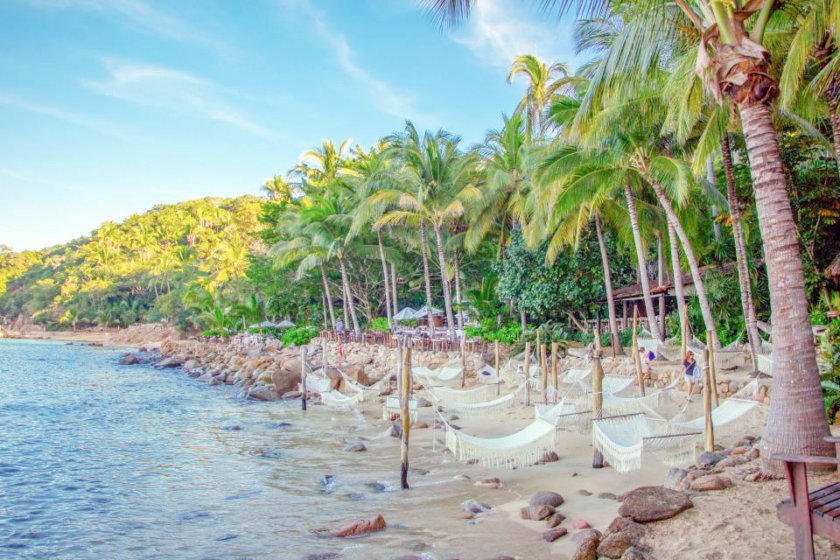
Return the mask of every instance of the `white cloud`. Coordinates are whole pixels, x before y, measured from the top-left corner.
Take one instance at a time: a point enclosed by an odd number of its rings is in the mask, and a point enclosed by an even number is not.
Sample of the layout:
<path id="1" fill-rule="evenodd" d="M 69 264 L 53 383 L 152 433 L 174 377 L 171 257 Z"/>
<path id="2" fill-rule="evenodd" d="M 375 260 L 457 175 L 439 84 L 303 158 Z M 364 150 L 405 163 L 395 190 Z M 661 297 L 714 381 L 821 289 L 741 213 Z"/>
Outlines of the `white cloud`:
<path id="1" fill-rule="evenodd" d="M 108 74 L 103 80 L 82 80 L 82 85 L 101 94 L 135 103 L 163 109 L 181 115 L 190 115 L 223 123 L 264 138 L 270 138 L 274 136 L 271 131 L 259 124 L 228 98 L 236 96 L 233 90 L 219 86 L 199 76 L 168 67 L 120 60 L 111 58 L 103 61 Z"/>
<path id="2" fill-rule="evenodd" d="M 173 15 L 158 9 L 149 3 L 142 0 L 28 0 L 31 4 L 44 7 L 70 9 L 79 8 L 97 12 L 114 19 L 133 30 L 153 34 L 173 40 L 192 44 L 213 50 L 227 56 L 232 56 L 232 50 L 230 46 L 187 22 Z"/>
<path id="3" fill-rule="evenodd" d="M 0 107 L 5 107 L 37 114 L 49 117 L 69 123 L 78 126 L 91 129 L 110 136 L 123 137 L 125 136 L 116 130 L 112 125 L 106 122 L 46 105 L 24 99 L 17 96 L 0 92 Z"/>
<path id="4" fill-rule="evenodd" d="M 482 0 L 475 4 L 471 11 L 469 20 L 459 29 L 453 32 L 451 36 L 455 42 L 467 48 L 487 64 L 507 69 L 515 57 L 524 54 L 533 54 L 547 63 L 559 61 L 573 64 L 574 56 L 571 26 L 557 21 L 551 16 L 545 16 L 549 21 L 539 21 L 534 14 L 524 10 L 521 3 L 514 3 L 504 0 Z"/>
<path id="5" fill-rule="evenodd" d="M 359 87 L 363 88 L 381 111 L 392 116 L 419 121 L 428 124 L 432 122 L 437 123 L 440 119 L 434 116 L 420 113 L 413 108 L 411 98 L 386 81 L 378 77 L 358 63 L 354 52 L 345 35 L 330 26 L 324 12 L 316 8 L 307 0 L 278 0 L 279 5 L 286 16 L 293 16 L 299 21 L 309 21 L 317 38 L 331 49 L 339 66 Z"/>

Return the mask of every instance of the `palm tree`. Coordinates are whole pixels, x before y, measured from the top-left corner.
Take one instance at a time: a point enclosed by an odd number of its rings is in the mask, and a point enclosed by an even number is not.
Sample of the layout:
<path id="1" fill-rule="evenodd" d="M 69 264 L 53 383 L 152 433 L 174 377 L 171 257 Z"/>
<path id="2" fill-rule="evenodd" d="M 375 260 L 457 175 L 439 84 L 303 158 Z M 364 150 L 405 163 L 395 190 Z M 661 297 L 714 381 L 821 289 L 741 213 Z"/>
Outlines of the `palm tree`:
<path id="1" fill-rule="evenodd" d="M 290 185 L 282 175 L 276 175 L 272 179 L 266 180 L 261 188 L 266 194 L 271 201 L 278 202 L 290 202 L 292 198 Z"/>
<path id="2" fill-rule="evenodd" d="M 509 84 L 518 74 L 526 77 L 528 81 L 528 87 L 524 96 L 517 107 L 517 113 L 526 114 L 526 133 L 529 138 L 541 136 L 544 128 L 543 123 L 543 116 L 550 98 L 566 83 L 564 79 L 569 75 L 569 69 L 565 64 L 557 63 L 547 66 L 532 54 L 519 55 L 513 60 L 507 79 Z M 554 80 L 555 76 L 559 78 Z"/>

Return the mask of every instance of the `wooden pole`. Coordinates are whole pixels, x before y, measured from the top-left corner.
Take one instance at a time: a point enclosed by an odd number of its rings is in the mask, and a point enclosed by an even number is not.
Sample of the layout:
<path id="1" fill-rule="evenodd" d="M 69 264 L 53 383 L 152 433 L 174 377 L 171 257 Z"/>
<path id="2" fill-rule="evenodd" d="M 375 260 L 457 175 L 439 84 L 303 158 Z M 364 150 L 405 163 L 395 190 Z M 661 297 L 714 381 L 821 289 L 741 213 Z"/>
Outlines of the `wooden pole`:
<path id="1" fill-rule="evenodd" d="M 525 342 L 525 360 L 524 364 L 525 386 L 525 399 L 524 404 L 526 407 L 530 406 L 530 342 Z"/>
<path id="2" fill-rule="evenodd" d="M 640 395 L 645 397 L 645 389 L 641 358 L 639 354 L 637 330 L 638 312 L 638 307 L 634 305 L 633 310 L 633 321 L 632 344 L 633 357 L 637 376 L 637 382 L 639 387 Z"/>
<path id="3" fill-rule="evenodd" d="M 681 354 L 680 361 L 682 362 L 685 358 L 687 351 L 688 324 L 688 307 L 687 303 L 684 307 L 681 338 L 682 338 L 681 347 Z"/>
<path id="4" fill-rule="evenodd" d="M 539 349 L 540 355 L 540 361 L 542 364 L 541 370 L 542 377 L 542 381 L 543 399 L 545 404 L 548 404 L 548 378 L 549 374 L 547 366 L 547 360 L 546 356 L 547 348 L 544 342 Z"/>
<path id="5" fill-rule="evenodd" d="M 494 343 L 494 364 L 497 380 L 497 388 L 496 392 L 497 396 L 500 395 L 501 378 L 500 377 L 500 355 L 499 342 L 497 339 Z"/>
<path id="6" fill-rule="evenodd" d="M 559 397 L 558 384 L 558 358 L 557 354 L 558 352 L 559 346 L 558 342 L 552 342 L 551 349 L 552 356 L 551 361 L 552 384 L 555 390 L 555 401 Z"/>
<path id="7" fill-rule="evenodd" d="M 592 416 L 593 420 L 601 418 L 602 414 L 603 395 L 602 391 L 603 387 L 603 370 L 601 362 L 601 355 L 600 351 L 596 351 L 593 356 L 592 373 Z M 593 455 L 592 468 L 599 469 L 603 467 L 603 456 L 601 452 L 596 449 Z"/>
<path id="8" fill-rule="evenodd" d="M 712 344 L 709 332 L 707 331 L 706 343 L 709 353 L 709 361 L 708 361 L 710 376 L 712 387 L 712 394 L 715 407 L 719 406 L 719 400 L 716 376 L 715 355 L 715 351 Z"/>
<path id="9" fill-rule="evenodd" d="M 595 345 L 595 350 L 599 357 L 600 358 L 602 351 L 600 332 L 600 311 L 596 315 L 595 327 L 594 332 L 595 337 L 594 341 Z"/>
<path id="10" fill-rule="evenodd" d="M 407 478 L 408 470 L 409 435 L 410 433 L 410 397 L 409 390 L 411 386 L 411 350 L 407 346 L 404 350 L 401 376 L 402 380 L 401 403 L 401 423 L 402 427 L 401 434 L 401 489 L 409 489 Z"/>
<path id="11" fill-rule="evenodd" d="M 307 410 L 307 399 L 308 395 L 307 391 L 306 368 L 306 345 L 301 346 L 301 355 L 300 359 L 301 375 L 301 385 L 302 393 L 301 398 L 302 406 L 302 410 L 305 411 Z"/>
<path id="12" fill-rule="evenodd" d="M 461 355 L 462 372 L 461 379 L 461 388 L 465 387 L 466 377 L 466 337 L 462 336 L 460 345 Z"/>
<path id="13" fill-rule="evenodd" d="M 703 392 L 705 420 L 705 451 L 714 452 L 714 431 L 712 417 L 712 407 L 711 378 L 709 366 L 709 349 L 704 350 L 704 370 L 705 376 Z"/>

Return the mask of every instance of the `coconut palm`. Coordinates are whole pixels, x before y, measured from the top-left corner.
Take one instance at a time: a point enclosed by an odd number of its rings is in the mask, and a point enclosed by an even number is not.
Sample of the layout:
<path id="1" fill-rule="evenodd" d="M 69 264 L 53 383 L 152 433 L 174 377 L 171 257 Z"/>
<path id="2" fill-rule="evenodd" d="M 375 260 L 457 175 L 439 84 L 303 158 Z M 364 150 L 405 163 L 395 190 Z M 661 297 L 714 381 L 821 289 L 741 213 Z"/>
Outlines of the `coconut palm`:
<path id="1" fill-rule="evenodd" d="M 569 68 L 563 63 L 554 63 L 548 66 L 533 55 L 525 54 L 516 57 L 513 61 L 507 79 L 509 83 L 518 75 L 525 76 L 528 81 L 528 87 L 524 96 L 518 105 L 516 111 L 526 116 L 526 135 L 530 138 L 541 136 L 544 128 L 543 123 L 543 116 L 550 98 L 566 83 L 564 79 L 569 75 Z"/>
<path id="2" fill-rule="evenodd" d="M 292 198 L 290 185 L 282 175 L 276 175 L 272 179 L 266 180 L 261 188 L 266 194 L 271 201 L 278 202 L 290 202 Z"/>

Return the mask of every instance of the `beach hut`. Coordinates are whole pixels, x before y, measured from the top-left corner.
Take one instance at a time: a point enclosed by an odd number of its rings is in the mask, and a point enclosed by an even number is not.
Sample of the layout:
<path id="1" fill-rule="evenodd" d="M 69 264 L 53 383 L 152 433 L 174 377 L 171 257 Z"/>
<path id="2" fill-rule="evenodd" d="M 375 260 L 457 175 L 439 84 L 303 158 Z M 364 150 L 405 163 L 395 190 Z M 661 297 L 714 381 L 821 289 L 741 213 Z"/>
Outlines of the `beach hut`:
<path id="1" fill-rule="evenodd" d="M 428 325 L 429 314 L 433 318 L 434 323 L 435 327 L 441 327 L 443 324 L 443 313 L 440 309 L 432 307 L 430 314 L 428 310 L 428 307 L 424 305 L 415 314 L 414 318 L 422 320 L 426 320 Z"/>
<path id="2" fill-rule="evenodd" d="M 393 316 L 393 319 L 399 322 L 407 320 L 415 319 L 417 311 L 410 307 L 406 307 Z"/>
<path id="3" fill-rule="evenodd" d="M 275 324 L 276 328 L 284 329 L 295 328 L 296 325 L 290 321 L 286 320 L 284 320 L 279 323 Z"/>

